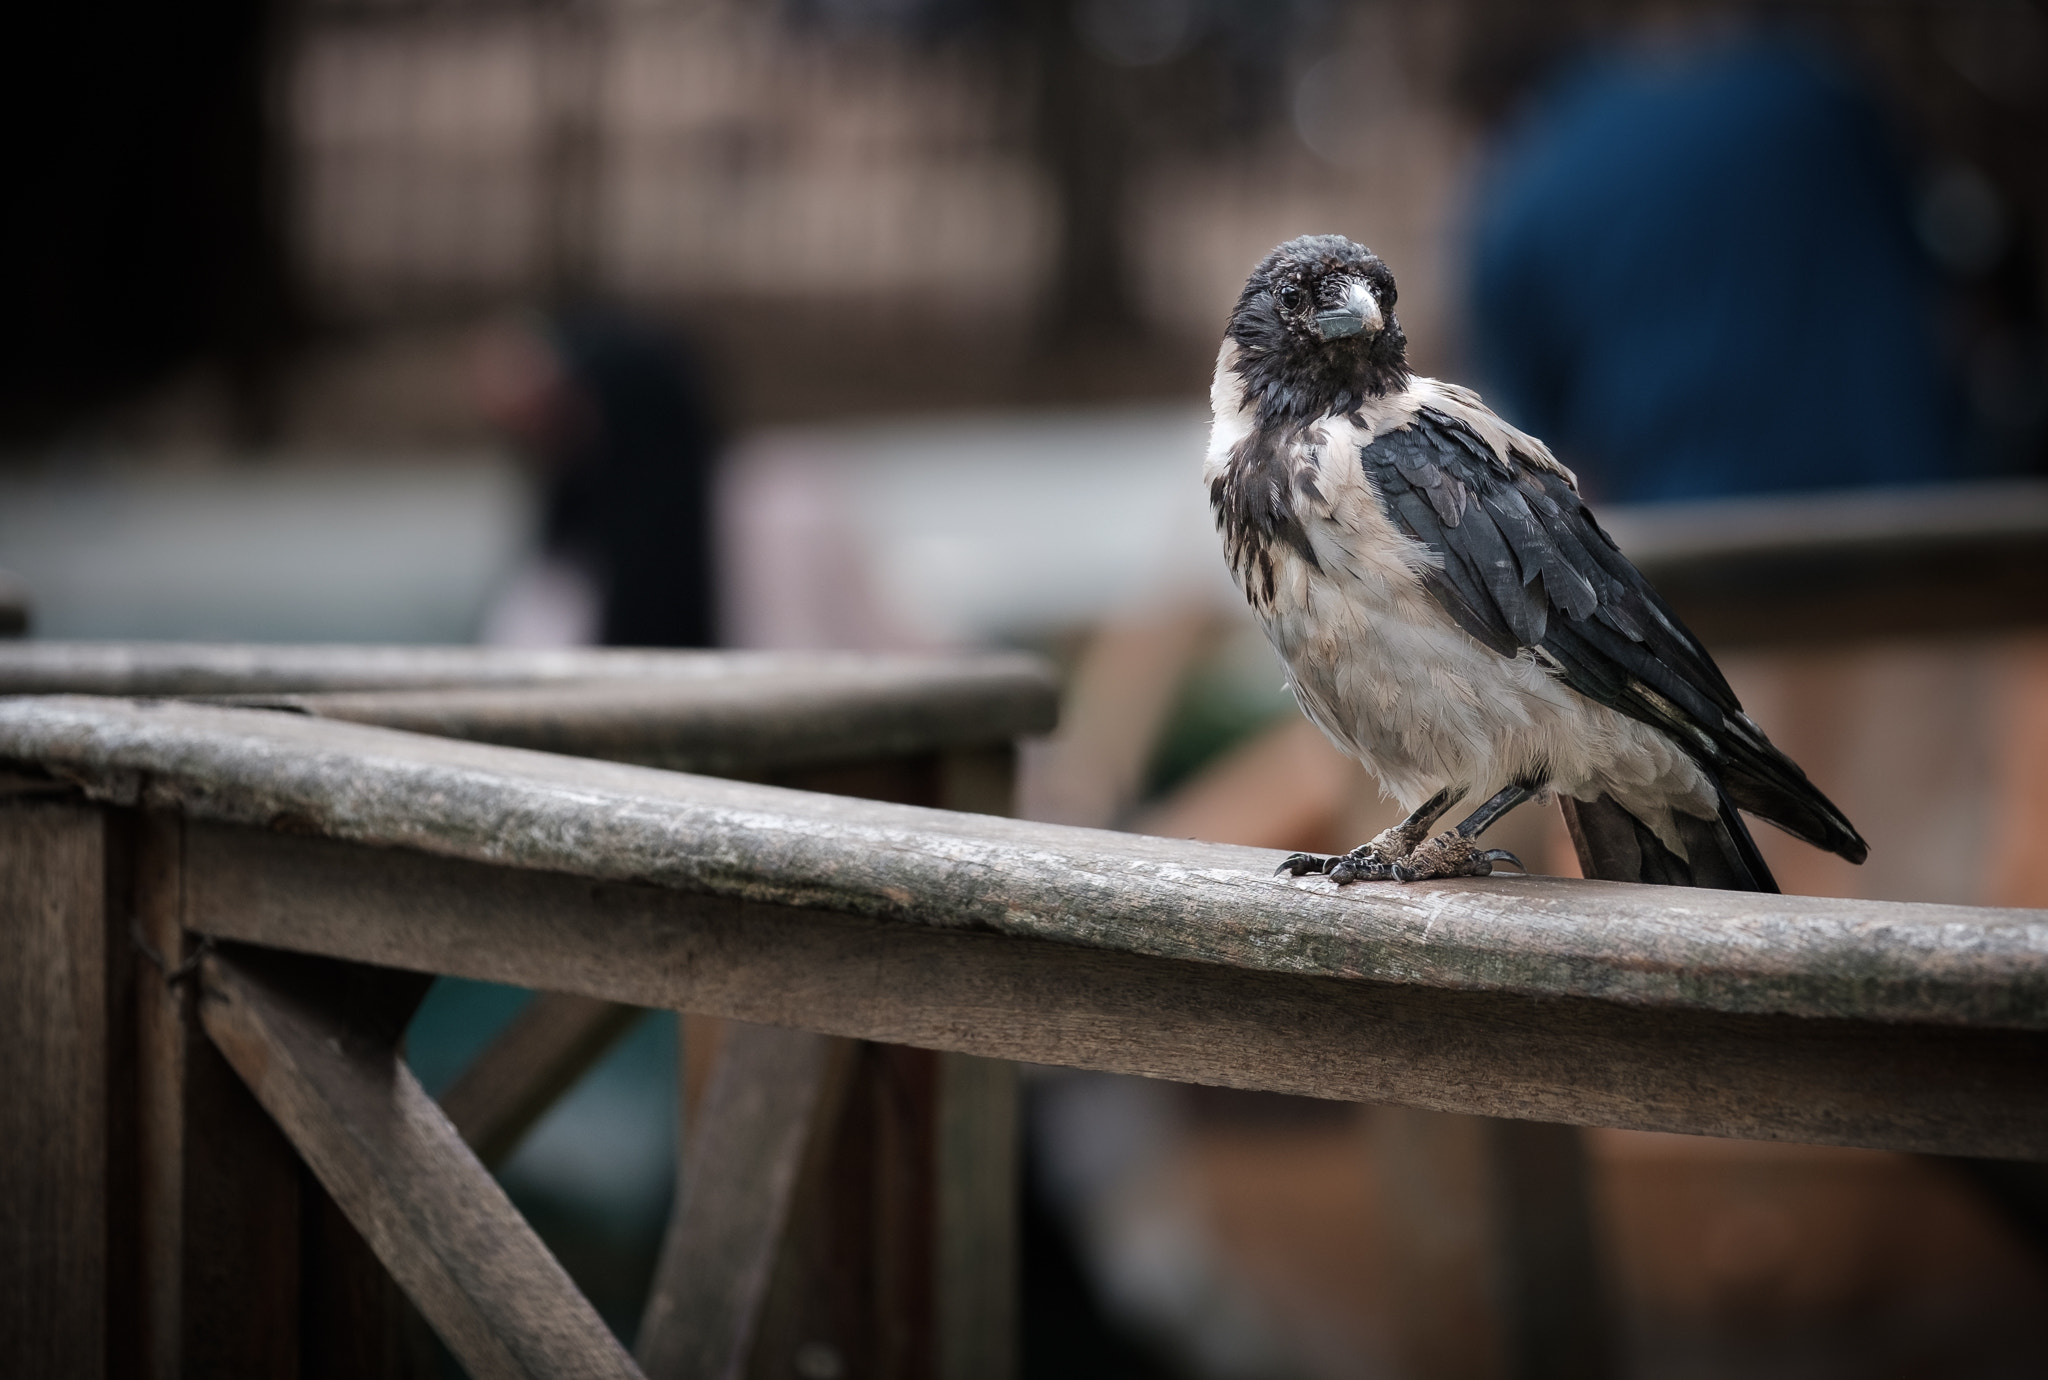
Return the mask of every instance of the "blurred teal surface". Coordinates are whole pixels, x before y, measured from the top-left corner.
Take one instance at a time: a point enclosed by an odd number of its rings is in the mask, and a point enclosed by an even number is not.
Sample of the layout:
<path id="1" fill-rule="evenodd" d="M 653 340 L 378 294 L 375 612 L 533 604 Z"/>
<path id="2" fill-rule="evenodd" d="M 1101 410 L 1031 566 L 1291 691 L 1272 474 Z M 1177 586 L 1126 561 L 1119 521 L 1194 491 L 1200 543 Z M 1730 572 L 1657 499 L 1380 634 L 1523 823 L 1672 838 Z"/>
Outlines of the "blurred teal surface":
<path id="1" fill-rule="evenodd" d="M 677 1138 L 677 1019 L 671 1012 L 649 1012 L 531 1131 L 497 1175 L 509 1196 L 622 1340 L 630 1345 L 652 1274 L 673 1191 Z M 408 1030 L 407 1061 L 428 1092 L 440 1096 L 532 997 L 518 988 L 445 978 L 438 980 Z"/>

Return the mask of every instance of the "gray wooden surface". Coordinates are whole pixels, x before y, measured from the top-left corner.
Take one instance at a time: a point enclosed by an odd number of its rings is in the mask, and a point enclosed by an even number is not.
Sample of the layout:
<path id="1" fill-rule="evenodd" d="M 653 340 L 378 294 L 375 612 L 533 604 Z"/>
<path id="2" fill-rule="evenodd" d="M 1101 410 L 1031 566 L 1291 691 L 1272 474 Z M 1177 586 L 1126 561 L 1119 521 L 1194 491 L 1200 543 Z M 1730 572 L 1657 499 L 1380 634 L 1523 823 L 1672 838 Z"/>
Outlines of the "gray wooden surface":
<path id="1" fill-rule="evenodd" d="M 1017 1064 L 1011 1062 L 949 1053 L 939 1063 L 938 1181 L 939 1259 L 936 1264 L 937 1380 L 1013 1380 L 1020 1366 L 1020 1163 L 1022 1152 Z"/>
<path id="2" fill-rule="evenodd" d="M 1646 1009 L 2048 1030 L 2048 912 L 1745 894 L 1523 877 L 1338 889 L 1323 879 L 1275 879 L 1269 852 L 942 812 L 446 740 L 295 716 L 179 704 L 57 698 L 0 701 L 0 757 L 80 783 L 105 801 L 176 803 L 193 816 L 509 867 L 844 914 L 907 930 L 987 932 L 1124 955 L 1177 959 L 1266 973 L 1541 998 L 1594 999 Z"/>
<path id="3" fill-rule="evenodd" d="M 1908 636 L 1943 636 L 2040 626 L 2048 617 L 2048 484 L 2032 480 L 1736 498 L 1605 509 L 1599 515 L 1622 548 L 1709 647 L 1800 645 Z"/>
<path id="4" fill-rule="evenodd" d="M 0 1175 L 0 1360 L 24 1375 L 95 1377 L 108 1373 L 108 1051 L 106 818 L 104 812 L 20 793 L 0 795 L 0 917 L 5 917 L 8 952 L 0 965 L 0 1051 L 6 1061 L 5 1094 L 0 1096 L 0 1144 L 4 1144 L 6 1173 Z"/>
<path id="5" fill-rule="evenodd" d="M 416 682 L 409 688 L 250 696 L 205 695 L 250 722 L 302 721 L 312 715 L 406 723 L 436 734 L 511 739 L 549 750 L 758 773 L 827 790 L 1007 809 L 1012 737 L 1052 726 L 1054 687 L 1039 662 L 1019 657 L 879 658 L 630 655 L 534 659 L 433 652 L 366 656 L 378 678 Z M 136 1074 L 114 1059 L 106 1067 L 140 1084 L 109 1099 L 117 1114 L 139 1106 L 139 1172 L 118 1168 L 91 1178 L 123 1190 L 139 1186 L 137 1248 L 112 1262 L 137 1276 L 139 1326 L 105 1329 L 70 1319 L 42 1337 L 107 1334 L 109 1354 L 125 1371 L 124 1346 L 148 1373 L 266 1373 L 301 1362 L 317 1373 L 399 1373 L 408 1310 L 355 1228 L 377 1234 L 379 1199 L 356 1186 L 345 1216 L 310 1177 L 302 1214 L 299 1159 L 189 1016 L 190 983 L 168 986 L 153 966 L 139 981 L 133 1003 L 142 1029 L 113 1043 L 141 1051 Z M 531 1013 L 450 1092 L 446 1112 L 486 1155 L 510 1145 L 555 1092 L 593 1058 L 634 1010 L 589 996 L 543 991 Z M 179 693 L 320 680 L 330 649 L 67 647 L 39 644 L 23 659 L 63 684 L 123 684 Z M 15 792 L 138 836 L 135 921 L 143 943 L 173 969 L 193 951 L 184 872 L 185 801 L 152 790 L 156 810 L 81 813 L 66 782 L 33 768 L 9 778 Z M 1007 1299 L 995 1300 L 999 1326 L 987 1325 L 988 1299 L 950 1292 L 949 1320 L 997 1350 L 1010 1340 Z M 432 685 L 440 675 L 526 683 Z M 117 1299 L 124 1286 L 107 1270 L 102 1296 Z M 112 952 L 132 961 L 144 948 L 121 943 Z M 966 1223 L 987 1246 L 993 1239 L 979 1220 Z M 268 1300 L 252 1319 L 242 1301 Z"/>
<path id="6" fill-rule="evenodd" d="M 343 971 L 340 966 L 276 955 L 218 955 L 204 960 L 202 1016 L 208 1033 L 472 1377 L 637 1377 L 639 1372 L 605 1325 L 405 1067 L 395 1047 L 411 1002 L 393 1002 L 390 1021 L 379 1022 L 373 986 L 389 983 L 395 975 Z M 411 983 L 413 1001 L 425 986 Z"/>
<path id="7" fill-rule="evenodd" d="M 685 683 L 780 676 L 853 685 L 959 683 L 962 678 L 1045 680 L 1041 662 L 1022 654 L 880 654 L 798 651 L 728 651 L 595 648 L 522 648 L 436 645 L 29 641 L 0 648 L 0 693 L 78 693 L 161 696 L 326 693 L 491 686 L 518 687 L 596 683 Z"/>
<path id="8" fill-rule="evenodd" d="M 233 826 L 198 824 L 188 834 L 188 892 L 194 924 L 224 936 L 424 971 L 557 989 L 897 1045 L 1332 1098 L 1559 1122 L 1941 1152 L 2048 1158 L 2048 1034 L 1929 1023 L 1750 1015 L 1259 970 L 969 929 L 953 929 L 433 857 Z"/>
<path id="9" fill-rule="evenodd" d="M 785 1029 L 736 1024 L 726 1033 L 702 1112 L 702 1129 L 692 1136 L 680 1188 L 642 1321 L 635 1352 L 650 1380 L 742 1380 L 747 1375 L 806 1161 L 821 1159 L 829 1150 L 839 1101 L 845 1096 L 854 1060 L 851 1042 Z"/>
<path id="10" fill-rule="evenodd" d="M 301 1224 L 319 1191 L 307 1192 L 298 1156 L 232 1068 L 199 1029 L 191 968 L 200 938 L 185 928 L 184 821 L 174 812 L 150 811 L 137 820 L 134 904 L 135 970 L 138 1217 L 134 1250 L 139 1278 L 138 1372 L 150 1377 L 291 1375 L 324 1340 L 300 1309 L 310 1242 Z M 166 973 L 188 974 L 172 983 Z"/>
<path id="11" fill-rule="evenodd" d="M 464 739 L 685 770 L 756 776 L 785 768 L 1004 744 L 1054 727 L 1058 689 L 1046 665 L 1034 658 L 1008 654 L 861 656 L 827 653 L 734 653 L 371 647 L 279 647 L 31 642 L 0 646 L 0 693 L 195 696 Z"/>

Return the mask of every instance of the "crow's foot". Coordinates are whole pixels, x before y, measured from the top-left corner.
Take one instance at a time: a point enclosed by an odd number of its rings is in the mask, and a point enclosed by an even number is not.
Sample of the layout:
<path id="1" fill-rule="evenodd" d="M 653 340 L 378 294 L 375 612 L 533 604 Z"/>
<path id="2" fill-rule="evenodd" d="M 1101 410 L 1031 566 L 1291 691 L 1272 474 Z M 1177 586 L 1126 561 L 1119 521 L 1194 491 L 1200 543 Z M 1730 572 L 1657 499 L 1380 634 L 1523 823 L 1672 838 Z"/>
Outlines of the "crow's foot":
<path id="1" fill-rule="evenodd" d="M 1453 830 L 1439 835 L 1419 845 L 1403 859 L 1392 866 L 1391 875 L 1404 882 L 1457 877 L 1478 877 L 1490 875 L 1496 863 L 1509 863 L 1515 870 L 1526 872 L 1526 868 L 1516 856 L 1505 849 L 1482 849 L 1475 840 Z"/>
<path id="2" fill-rule="evenodd" d="M 1325 874 L 1340 885 L 1357 880 L 1388 880 L 1395 875 L 1396 860 L 1382 853 L 1376 840 L 1344 854 L 1328 857 L 1304 853 L 1291 854 L 1276 870 L 1276 875 L 1302 876 L 1316 874 Z"/>
<path id="3" fill-rule="evenodd" d="M 1286 875 L 1297 878 L 1306 875 L 1319 875 L 1325 873 L 1328 866 L 1337 859 L 1307 853 L 1297 852 L 1284 859 L 1275 870 L 1275 875 Z"/>

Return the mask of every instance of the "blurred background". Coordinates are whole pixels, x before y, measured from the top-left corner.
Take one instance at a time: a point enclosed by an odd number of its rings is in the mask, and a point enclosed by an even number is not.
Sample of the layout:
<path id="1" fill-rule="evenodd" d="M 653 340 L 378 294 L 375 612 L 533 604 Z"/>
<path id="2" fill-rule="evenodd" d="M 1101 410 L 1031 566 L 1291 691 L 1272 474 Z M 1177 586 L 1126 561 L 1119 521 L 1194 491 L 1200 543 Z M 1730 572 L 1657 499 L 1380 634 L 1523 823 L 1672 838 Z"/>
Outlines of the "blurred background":
<path id="1" fill-rule="evenodd" d="M 1280 239 L 1337 230 L 1387 259 L 1417 368 L 1472 384 L 1576 467 L 1626 549 L 1634 505 L 1712 502 L 1740 524 L 1742 495 L 1943 483 L 2026 497 L 2048 472 L 2048 11 L 2030 0 L 1751 5 L 1592 0 L 238 0 L 191 8 L 111 0 L 11 15 L 0 84 L 10 212 L 0 220 L 0 592 L 22 590 L 31 636 L 887 648 L 1026 645 L 1067 672 L 1063 729 L 1026 753 L 1022 809 L 1034 817 L 1292 849 L 1343 849 L 1393 819 L 1373 784 L 1300 721 L 1222 569 L 1197 477 L 1219 332 L 1248 269 Z M 1454 1253 L 1470 1225 L 1382 1191 L 1414 1130 L 1410 1114 L 1043 1071 L 1032 1083 L 1026 1364 L 1033 1376 L 1387 1377 L 1489 1374 L 1418 1339 L 1443 1335 L 1417 1249 Z M 1889 1155 L 1596 1132 L 1589 1149 L 1623 1373 L 1648 1377 L 2038 1375 L 2048 1243 L 1948 1166 Z M 1788 891 L 1988 904 L 2048 905 L 2048 642 L 2008 636 L 1834 645 L 1723 657 L 1744 703 L 1871 838 L 1861 870 L 1775 837 L 1761 840 Z M 508 1186 L 609 1317 L 630 1328 L 658 1241 L 676 1135 L 673 1017 L 649 1017 L 504 1170 Z M 443 983 L 412 1035 L 422 1080 L 442 1087 L 524 998 L 516 991 Z M 1532 808 L 1500 840 L 1546 871 L 1574 870 L 1560 825 Z"/>

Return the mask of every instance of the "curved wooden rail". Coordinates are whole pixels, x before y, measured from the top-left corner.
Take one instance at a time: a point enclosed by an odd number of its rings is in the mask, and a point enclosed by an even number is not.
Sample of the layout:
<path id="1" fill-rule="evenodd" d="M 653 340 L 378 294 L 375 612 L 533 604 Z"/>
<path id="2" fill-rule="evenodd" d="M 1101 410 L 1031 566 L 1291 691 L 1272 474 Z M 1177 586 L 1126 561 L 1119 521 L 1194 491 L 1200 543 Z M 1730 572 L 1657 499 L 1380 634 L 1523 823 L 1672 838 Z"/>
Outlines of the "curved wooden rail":
<path id="1" fill-rule="evenodd" d="M 19 1174 L 0 1200 L 0 1238 L 36 1242 L 37 1290 L 56 1311 L 0 1306 L 0 1356 L 63 1373 L 274 1374 L 329 1350 L 357 1373 L 399 1374 L 390 1310 L 335 1311 L 391 1274 L 474 1374 L 636 1373 L 483 1169 L 623 1026 L 622 1001 L 748 1021 L 727 1036 L 639 1347 L 651 1376 L 786 1374 L 788 1339 L 813 1336 L 850 1295 L 817 1288 L 816 1261 L 854 1261 L 866 1316 L 936 1320 L 857 1341 L 879 1369 L 997 1377 L 1015 1363 L 1004 1216 L 1015 1155 L 1009 1059 L 1494 1116 L 1498 1160 L 1534 1176 L 1508 1199 L 1576 1215 L 1571 1122 L 2013 1158 L 2048 1158 L 2048 913 L 1765 896 L 1509 876 L 1407 887 L 1274 878 L 1268 852 L 1018 822 L 882 799 L 1002 808 L 1006 742 L 1051 724 L 1051 683 L 1028 661 L 322 649 L 0 646 L 0 686 L 206 696 L 212 703 L 76 695 L 0 698 L 0 892 L 19 962 L 0 974 L 5 1046 L 28 1072 L 0 1116 Z M 437 1108 L 406 1075 L 394 1042 L 429 973 L 504 981 L 547 992 Z M 1600 1357 L 1594 1272 L 1561 1229 L 1512 1250 L 1502 1277 L 1594 1341 L 1524 1349 Z M 870 1239 L 839 1240 L 821 1204 L 835 1163 L 864 1165 L 866 1190 L 907 1208 Z M 139 1341 L 116 1324 L 126 1290 L 141 1292 Z M 877 1129 L 880 1086 L 904 1124 Z M 890 1360 L 887 1335 L 933 1348 Z M 330 1196 L 302 1197 L 303 1162 Z"/>
<path id="2" fill-rule="evenodd" d="M 1991 1155 L 2048 1154 L 2048 914 L 1517 878 L 1350 888 L 1273 877 L 1268 853 L 866 802 L 248 710 L 70 698 L 0 702 L 0 758 L 63 777 L 108 802 L 176 806 L 188 819 L 185 884 L 194 927 L 223 937 L 420 971 L 445 972 L 929 1047 L 1333 1096 L 1561 1121 Z"/>
<path id="3" fill-rule="evenodd" d="M 260 828 L 261 834 L 208 833 L 223 846 L 288 848 L 303 838 L 415 851 L 435 858 L 874 921 L 909 932 L 976 933 L 1046 941 L 1126 957 L 1193 961 L 1257 973 L 1557 999 L 1593 999 L 1649 1010 L 2048 1030 L 2048 912 L 1749 894 L 1512 876 L 1415 885 L 1337 887 L 1321 878 L 1276 878 L 1267 852 L 863 801 L 267 713 L 78 698 L 0 701 L 0 758 L 58 775 L 113 803 L 177 805 L 189 819 Z M 294 921 L 277 920 L 263 942 L 288 941 Z"/>
<path id="4" fill-rule="evenodd" d="M 197 924 L 198 882 L 212 873 L 192 852 L 206 814 L 150 787 L 96 804 L 46 766 L 16 760 L 0 771 L 0 919 L 20 961 L 0 970 L 9 1018 L 0 1046 L 22 1077 L 0 1110 L 8 1173 L 0 1178 L 0 1234 L 22 1287 L 0 1300 L 0 1366 L 14 1373 L 431 1375 L 415 1305 L 474 1375 L 623 1374 L 635 1368 L 485 1172 L 640 1012 L 612 997 L 563 991 L 554 974 L 538 975 L 534 1000 L 435 1107 L 410 1080 L 394 1043 L 425 975 L 220 943 Z M 723 771 L 883 798 L 1005 809 L 1013 739 L 1052 726 L 1055 688 L 1040 664 L 1018 656 L 888 657 L 27 644 L 0 648 L 0 684 L 197 696 L 242 707 L 201 711 L 268 726 L 354 719 L 576 754 Z M 877 1076 L 922 1078 L 929 1095 L 862 1118 L 817 1105 L 752 1123 L 713 1103 L 700 1118 L 725 1153 L 700 1157 L 698 1206 L 664 1258 L 664 1283 L 643 1333 L 656 1376 L 789 1368 L 765 1322 L 825 1308 L 804 1336 L 829 1337 L 867 1370 L 887 1337 L 935 1376 L 1005 1376 L 1015 1368 L 1014 1073 L 1009 1065 L 805 1036 L 832 1045 L 851 1074 L 850 1107 L 874 1095 Z M 718 1253 L 735 1243 L 754 1260 L 750 1320 L 726 1321 L 714 1346 L 701 1336 L 735 1262 Z M 739 1090 L 780 1075 L 749 1054 L 762 1041 L 742 1028 L 722 1041 L 718 1077 Z M 853 1236 L 810 1251 L 823 1202 L 859 1202 L 865 1193 L 881 1208 Z M 760 1149 L 749 1136 L 817 1145 L 798 1176 L 745 1177 Z M 883 1134 L 923 1155 L 877 1180 L 868 1141 Z M 898 1253 L 894 1295 L 863 1293 L 862 1259 Z"/>

